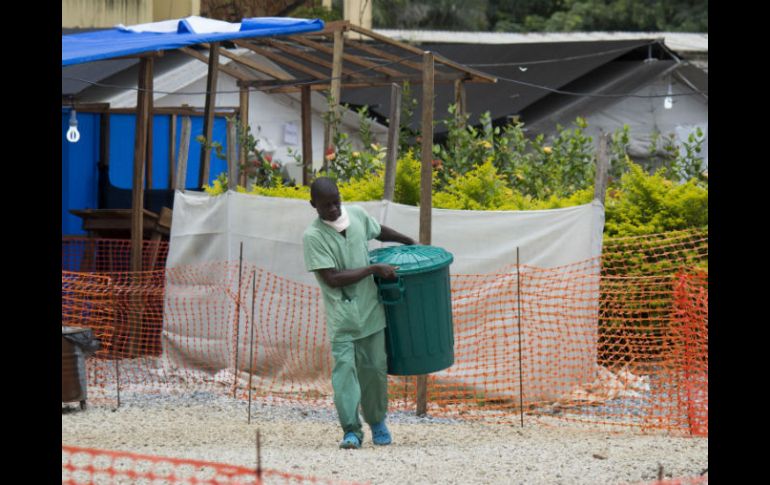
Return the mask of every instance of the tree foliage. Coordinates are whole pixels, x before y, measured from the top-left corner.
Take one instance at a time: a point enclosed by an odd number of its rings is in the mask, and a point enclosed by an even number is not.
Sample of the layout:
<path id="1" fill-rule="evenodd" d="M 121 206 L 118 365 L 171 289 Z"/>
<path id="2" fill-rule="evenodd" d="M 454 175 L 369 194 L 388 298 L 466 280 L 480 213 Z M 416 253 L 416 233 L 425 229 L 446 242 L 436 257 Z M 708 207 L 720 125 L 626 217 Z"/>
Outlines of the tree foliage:
<path id="1" fill-rule="evenodd" d="M 375 27 L 384 28 L 411 29 L 488 30 L 504 32 L 563 31 L 659 31 L 708 32 L 708 0 L 388 0 L 378 0 L 373 4 L 373 21 Z"/>

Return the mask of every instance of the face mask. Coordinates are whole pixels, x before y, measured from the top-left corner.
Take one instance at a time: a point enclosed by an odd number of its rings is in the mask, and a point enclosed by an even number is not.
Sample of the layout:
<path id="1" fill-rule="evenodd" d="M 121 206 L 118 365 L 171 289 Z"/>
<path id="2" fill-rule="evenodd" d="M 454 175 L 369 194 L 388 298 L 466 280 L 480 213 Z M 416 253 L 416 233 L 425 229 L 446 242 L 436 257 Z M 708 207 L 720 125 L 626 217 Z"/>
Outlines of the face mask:
<path id="1" fill-rule="evenodd" d="M 334 221 L 329 221 L 321 219 L 323 223 L 327 224 L 338 232 L 342 232 L 348 228 L 350 224 L 350 220 L 347 212 L 345 207 L 341 205 L 341 214 L 339 218 Z"/>

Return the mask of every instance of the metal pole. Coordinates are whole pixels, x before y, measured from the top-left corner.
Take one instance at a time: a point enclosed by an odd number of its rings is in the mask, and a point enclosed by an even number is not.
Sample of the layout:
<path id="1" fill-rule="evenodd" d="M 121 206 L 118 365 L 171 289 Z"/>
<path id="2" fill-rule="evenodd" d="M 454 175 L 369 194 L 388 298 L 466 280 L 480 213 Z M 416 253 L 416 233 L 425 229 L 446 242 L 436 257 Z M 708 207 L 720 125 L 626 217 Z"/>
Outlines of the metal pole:
<path id="1" fill-rule="evenodd" d="M 236 398 L 237 379 L 238 371 L 239 344 L 238 346 L 240 323 L 240 310 L 241 288 L 243 254 L 243 241 L 240 244 L 239 269 L 238 288 L 238 292 L 236 300 L 235 325 L 236 327 L 235 344 L 234 380 L 233 387 L 233 398 Z"/>
<path id="2" fill-rule="evenodd" d="M 520 387 L 519 391 L 520 399 L 520 405 L 521 427 L 524 427 L 523 414 L 523 389 L 522 366 L 522 348 L 521 325 L 521 288 L 520 265 L 519 248 L 517 245 L 517 261 L 516 265 L 517 269 L 517 299 L 518 321 L 518 341 L 519 363 L 519 379 Z"/>
<path id="3" fill-rule="evenodd" d="M 251 407 L 252 385 L 253 363 L 253 338 L 254 326 L 256 322 L 255 313 L 256 285 L 256 270 L 253 274 L 252 310 L 251 326 L 250 331 L 249 344 L 250 348 L 249 365 L 248 399 L 248 419 L 247 423 L 250 424 Z"/>

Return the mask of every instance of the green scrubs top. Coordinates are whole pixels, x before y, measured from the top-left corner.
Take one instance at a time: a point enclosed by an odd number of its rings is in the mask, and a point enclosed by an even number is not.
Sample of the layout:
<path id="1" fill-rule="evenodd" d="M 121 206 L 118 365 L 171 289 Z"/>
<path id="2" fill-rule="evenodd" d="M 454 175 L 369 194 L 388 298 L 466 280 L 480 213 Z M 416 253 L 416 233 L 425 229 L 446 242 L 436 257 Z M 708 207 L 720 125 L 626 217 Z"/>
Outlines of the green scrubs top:
<path id="1" fill-rule="evenodd" d="M 364 278 L 358 282 L 341 288 L 332 288 L 325 283 L 316 270 L 330 268 L 338 270 L 355 269 L 369 265 L 368 241 L 380 235 L 380 224 L 362 208 L 355 206 L 345 206 L 350 219 L 350 225 L 346 230 L 344 236 L 318 218 L 304 231 L 303 238 L 304 259 L 307 271 L 313 271 L 321 288 L 326 311 L 328 332 L 332 342 L 345 342 L 362 339 L 386 327 L 384 310 L 378 299 L 378 291 L 372 275 Z"/>

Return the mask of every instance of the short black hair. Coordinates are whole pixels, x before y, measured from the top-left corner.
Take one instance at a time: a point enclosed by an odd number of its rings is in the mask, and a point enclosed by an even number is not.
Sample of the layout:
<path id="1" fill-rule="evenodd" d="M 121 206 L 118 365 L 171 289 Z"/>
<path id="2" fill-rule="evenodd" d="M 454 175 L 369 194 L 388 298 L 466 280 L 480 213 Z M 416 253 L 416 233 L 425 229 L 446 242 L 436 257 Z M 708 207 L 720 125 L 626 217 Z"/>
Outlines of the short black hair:
<path id="1" fill-rule="evenodd" d="M 311 195 L 311 199 L 314 200 L 319 196 L 323 194 L 330 194 L 338 192 L 338 188 L 334 179 L 327 177 L 319 177 L 312 183 L 310 189 Z"/>

